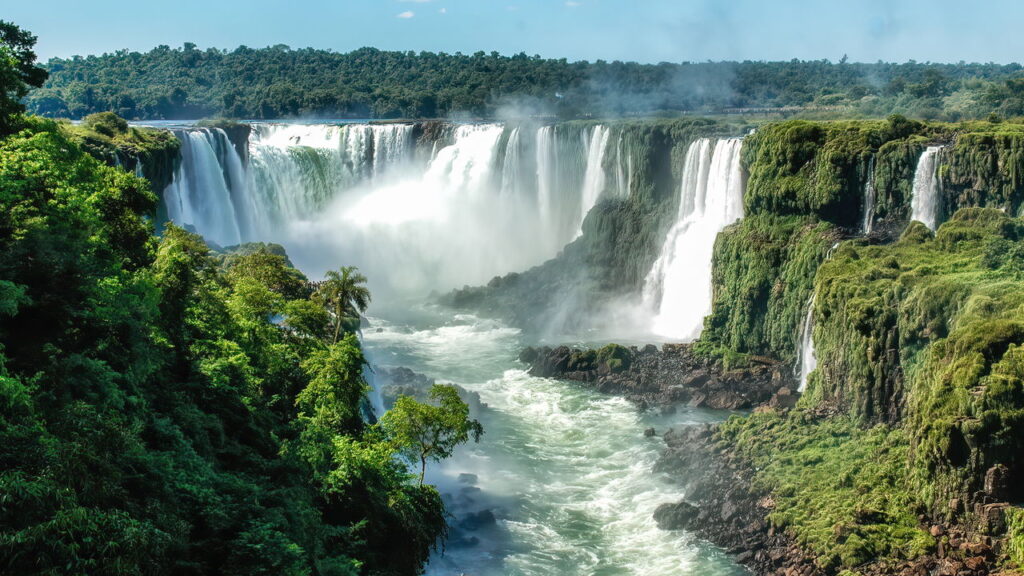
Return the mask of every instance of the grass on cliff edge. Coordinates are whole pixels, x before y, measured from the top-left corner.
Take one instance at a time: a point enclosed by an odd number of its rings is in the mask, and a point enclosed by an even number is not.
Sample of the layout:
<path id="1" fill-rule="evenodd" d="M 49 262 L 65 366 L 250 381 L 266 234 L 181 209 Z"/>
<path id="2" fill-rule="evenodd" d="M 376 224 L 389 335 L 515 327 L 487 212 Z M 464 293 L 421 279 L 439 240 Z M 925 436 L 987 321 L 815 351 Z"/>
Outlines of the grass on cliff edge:
<path id="1" fill-rule="evenodd" d="M 807 550 L 816 555 L 822 568 L 855 567 L 873 560 L 913 558 L 931 550 L 934 541 L 918 524 L 908 482 L 907 464 L 909 445 L 903 431 L 882 426 L 861 429 L 853 419 L 842 417 L 821 420 L 796 412 L 786 417 L 767 412 L 732 418 L 720 426 L 719 434 L 755 471 L 754 488 L 770 492 L 774 504 L 768 519 L 777 529 L 785 529 Z"/>

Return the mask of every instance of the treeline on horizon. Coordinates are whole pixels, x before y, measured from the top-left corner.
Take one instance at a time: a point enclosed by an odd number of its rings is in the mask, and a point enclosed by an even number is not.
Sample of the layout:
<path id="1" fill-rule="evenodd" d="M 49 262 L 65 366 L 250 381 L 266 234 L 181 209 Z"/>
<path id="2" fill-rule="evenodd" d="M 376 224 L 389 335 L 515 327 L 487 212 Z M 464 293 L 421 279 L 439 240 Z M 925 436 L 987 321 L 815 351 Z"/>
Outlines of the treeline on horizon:
<path id="1" fill-rule="evenodd" d="M 52 117 L 81 118 L 92 113 L 110 111 L 129 119 L 179 119 L 215 116 L 256 119 L 296 117 L 433 118 L 462 114 L 475 117 L 530 116 L 586 117 L 692 113 L 753 112 L 782 109 L 782 113 L 819 112 L 857 116 L 883 116 L 894 113 L 920 118 L 953 121 L 995 115 L 1009 117 L 1024 115 L 1024 71 L 1019 64 L 852 63 L 847 61 L 725 62 L 640 64 L 632 62 L 576 62 L 525 55 L 396 52 L 365 48 L 346 53 L 308 48 L 295 50 L 284 45 L 255 49 L 243 46 L 231 51 L 215 49 L 200 50 L 190 42 L 175 50 L 165 44 L 145 53 L 124 50 L 96 56 L 51 59 L 45 66 L 50 79 L 25 99 L 29 111 Z"/>

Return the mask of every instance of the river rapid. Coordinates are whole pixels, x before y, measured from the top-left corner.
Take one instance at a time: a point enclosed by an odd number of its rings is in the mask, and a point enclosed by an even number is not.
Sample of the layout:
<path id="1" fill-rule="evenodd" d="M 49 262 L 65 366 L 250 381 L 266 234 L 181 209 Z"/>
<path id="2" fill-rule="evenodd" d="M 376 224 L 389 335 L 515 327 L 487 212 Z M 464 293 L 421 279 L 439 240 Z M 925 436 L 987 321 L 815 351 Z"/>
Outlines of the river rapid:
<path id="1" fill-rule="evenodd" d="M 452 537 L 445 549 L 435 552 L 426 570 L 429 575 L 686 575 L 724 576 L 745 573 L 728 556 L 684 532 L 659 531 L 651 515 L 659 504 L 677 501 L 686 496 L 671 479 L 651 472 L 662 446 L 660 437 L 644 438 L 643 429 L 653 426 L 660 434 L 669 428 L 722 420 L 726 413 L 684 407 L 669 415 L 640 410 L 622 398 L 606 396 L 572 383 L 530 376 L 516 358 L 521 347 L 529 343 L 519 331 L 494 321 L 423 305 L 411 305 L 403 310 L 371 316 L 363 337 L 367 354 L 377 366 L 403 366 L 443 382 L 452 382 L 480 395 L 483 406 L 475 414 L 486 430 L 479 443 L 465 446 L 451 460 L 429 466 L 427 479 L 442 491 L 451 513 Z"/>

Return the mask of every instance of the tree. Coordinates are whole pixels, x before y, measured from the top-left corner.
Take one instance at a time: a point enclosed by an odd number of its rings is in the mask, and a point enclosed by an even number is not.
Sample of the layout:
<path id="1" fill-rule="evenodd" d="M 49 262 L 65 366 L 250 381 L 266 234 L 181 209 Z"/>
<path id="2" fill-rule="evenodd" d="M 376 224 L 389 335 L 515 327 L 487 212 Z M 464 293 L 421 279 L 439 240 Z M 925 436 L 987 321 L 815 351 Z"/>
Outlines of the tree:
<path id="1" fill-rule="evenodd" d="M 430 399 L 437 405 L 421 403 L 408 396 L 400 396 L 392 409 L 384 414 L 380 423 L 385 432 L 401 451 L 414 460 L 418 459 L 421 465 L 419 484 L 423 484 L 427 460 L 440 461 L 451 456 L 457 446 L 465 443 L 471 438 L 477 443 L 484 431 L 479 421 L 469 418 L 469 406 L 460 399 L 454 385 L 435 384 L 430 391 Z"/>
<path id="2" fill-rule="evenodd" d="M 33 50 L 36 40 L 35 36 L 11 23 L 0 20 L 0 135 L 12 132 L 14 116 L 24 111 L 21 101 L 29 92 L 29 88 L 41 88 L 47 77 L 47 71 L 35 66 L 36 56 Z"/>
<path id="3" fill-rule="evenodd" d="M 334 329 L 333 342 L 337 343 L 343 327 L 348 331 L 353 331 L 358 325 L 361 313 L 366 309 L 372 299 L 369 291 L 364 285 L 367 281 L 366 277 L 358 272 L 358 268 L 353 266 L 345 266 L 336 271 L 327 271 L 326 278 L 316 290 L 315 297 L 332 314 Z"/>

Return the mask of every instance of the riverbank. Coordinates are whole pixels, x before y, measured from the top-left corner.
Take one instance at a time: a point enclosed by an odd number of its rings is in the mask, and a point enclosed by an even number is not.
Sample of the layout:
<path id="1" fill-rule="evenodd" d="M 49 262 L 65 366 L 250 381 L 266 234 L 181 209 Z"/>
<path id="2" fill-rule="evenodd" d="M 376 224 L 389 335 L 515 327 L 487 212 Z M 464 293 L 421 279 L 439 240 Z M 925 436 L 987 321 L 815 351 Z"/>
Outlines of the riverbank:
<path id="1" fill-rule="evenodd" d="M 669 413 L 681 404 L 750 409 L 755 413 L 723 422 L 644 432 L 664 439 L 664 449 L 653 472 L 673 478 L 686 495 L 684 500 L 660 505 L 653 516 L 663 530 L 689 532 L 720 547 L 757 574 L 785 576 L 824 576 L 847 572 L 875 576 L 968 576 L 1004 572 L 1010 565 L 1010 539 L 1006 536 L 1009 505 L 1004 502 L 1008 490 L 998 469 L 989 473 L 984 494 L 975 495 L 972 503 L 950 502 L 955 509 L 947 518 L 935 518 L 914 504 L 908 460 L 910 448 L 903 430 L 882 425 L 868 428 L 834 410 L 797 408 L 799 395 L 790 392 L 791 381 L 783 367 L 764 360 L 734 371 L 701 359 L 689 345 L 635 348 L 612 345 L 600 349 L 526 348 L 519 358 L 530 365 L 530 374 L 573 381 L 602 392 L 627 398 L 641 407 Z"/>

